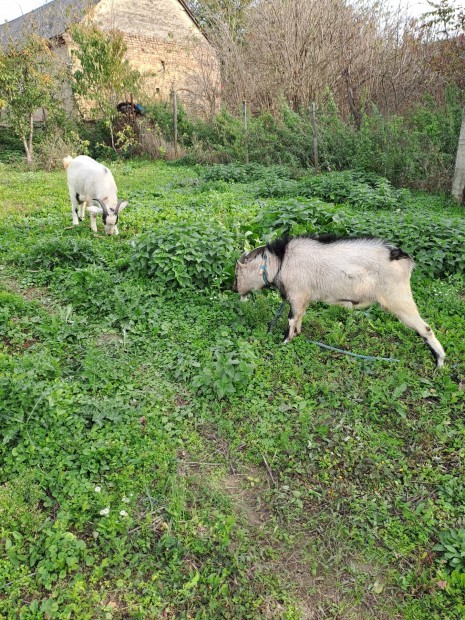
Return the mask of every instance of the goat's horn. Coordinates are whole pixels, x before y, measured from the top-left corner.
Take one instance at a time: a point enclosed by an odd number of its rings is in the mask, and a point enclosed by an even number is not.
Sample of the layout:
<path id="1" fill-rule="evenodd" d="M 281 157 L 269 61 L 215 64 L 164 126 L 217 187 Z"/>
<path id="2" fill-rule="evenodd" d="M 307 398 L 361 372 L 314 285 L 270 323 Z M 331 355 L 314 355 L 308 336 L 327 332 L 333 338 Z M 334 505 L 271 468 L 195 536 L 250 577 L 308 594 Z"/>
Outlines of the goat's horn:
<path id="1" fill-rule="evenodd" d="M 100 199 L 96 198 L 93 199 L 94 202 L 98 202 L 102 208 L 103 209 L 103 213 L 107 216 L 109 215 L 108 210 L 106 206 Z"/>
<path id="2" fill-rule="evenodd" d="M 123 199 L 120 199 L 117 204 L 115 209 L 115 213 L 118 214 L 119 209 L 121 205 L 124 201 Z"/>

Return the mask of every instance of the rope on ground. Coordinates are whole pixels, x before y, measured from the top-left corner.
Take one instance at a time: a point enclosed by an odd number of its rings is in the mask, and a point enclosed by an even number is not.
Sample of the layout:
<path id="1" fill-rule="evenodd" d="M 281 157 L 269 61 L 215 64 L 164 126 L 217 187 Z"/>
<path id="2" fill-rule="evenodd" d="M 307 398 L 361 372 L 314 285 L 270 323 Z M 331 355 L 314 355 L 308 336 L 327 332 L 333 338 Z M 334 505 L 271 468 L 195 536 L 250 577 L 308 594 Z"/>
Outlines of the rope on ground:
<path id="1" fill-rule="evenodd" d="M 316 341 L 308 339 L 309 342 L 322 348 L 333 351 L 356 358 L 371 361 L 378 361 L 397 362 L 401 361 L 398 359 L 392 358 L 388 358 L 366 355 L 358 354 L 345 350 L 338 348 Z M 282 314 L 285 306 L 286 301 L 283 301 L 278 309 L 277 313 L 273 319 L 269 324 L 268 331 L 270 333 L 279 318 Z"/>

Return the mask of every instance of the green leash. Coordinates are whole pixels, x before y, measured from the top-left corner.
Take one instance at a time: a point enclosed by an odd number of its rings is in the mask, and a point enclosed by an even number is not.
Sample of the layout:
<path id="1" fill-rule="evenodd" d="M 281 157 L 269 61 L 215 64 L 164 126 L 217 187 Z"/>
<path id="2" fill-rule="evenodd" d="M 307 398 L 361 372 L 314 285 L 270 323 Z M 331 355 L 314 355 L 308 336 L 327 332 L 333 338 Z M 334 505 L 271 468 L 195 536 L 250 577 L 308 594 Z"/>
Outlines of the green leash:
<path id="1" fill-rule="evenodd" d="M 388 358 L 358 354 L 331 346 L 326 344 L 308 339 L 310 343 L 326 349 L 340 353 L 360 359 L 371 361 L 379 361 L 396 362 L 400 362 L 400 360 L 393 358 Z M 277 313 L 273 319 L 269 324 L 268 333 L 270 333 L 279 318 L 282 315 L 286 302 L 287 301 L 283 301 L 278 309 Z"/>

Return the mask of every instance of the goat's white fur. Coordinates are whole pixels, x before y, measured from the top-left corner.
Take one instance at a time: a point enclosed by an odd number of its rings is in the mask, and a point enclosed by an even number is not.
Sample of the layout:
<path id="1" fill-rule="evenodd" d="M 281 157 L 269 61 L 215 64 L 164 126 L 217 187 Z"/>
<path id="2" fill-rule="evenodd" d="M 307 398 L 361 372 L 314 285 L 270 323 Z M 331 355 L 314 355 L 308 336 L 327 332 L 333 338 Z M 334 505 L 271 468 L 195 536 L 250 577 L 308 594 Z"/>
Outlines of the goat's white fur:
<path id="1" fill-rule="evenodd" d="M 442 346 L 427 323 L 421 318 L 412 295 L 410 284 L 411 273 L 415 262 L 401 250 L 401 258 L 392 259 L 392 251 L 398 252 L 397 248 L 379 239 L 341 239 L 330 242 L 321 242 L 317 238 L 297 237 L 288 241 L 283 258 L 279 258 L 273 251 L 273 244 L 243 255 L 236 266 L 235 290 L 244 298 L 250 291 L 264 288 L 266 284 L 262 275 L 265 263 L 268 281 L 278 288 L 291 304 L 288 332 L 284 342 L 289 342 L 296 335 L 301 333 L 303 316 L 310 302 L 320 301 L 349 308 L 363 308 L 377 302 L 386 310 L 392 313 L 405 325 L 414 330 L 422 337 L 433 353 L 438 367 L 444 366 L 445 353 Z"/>
<path id="2" fill-rule="evenodd" d="M 97 214 L 103 214 L 104 210 L 101 206 L 91 205 L 95 201 L 100 201 L 105 205 L 107 212 L 105 224 L 105 232 L 110 235 L 119 233 L 116 223 L 118 219 L 118 213 L 127 206 L 127 201 L 120 201 L 118 204 L 116 183 L 110 170 L 92 158 L 83 155 L 73 158 L 69 156 L 63 159 L 63 165 L 67 172 L 67 179 L 72 211 L 73 225 L 79 225 L 79 221 L 84 219 L 86 206 L 90 214 L 90 225 L 93 232 L 97 233 Z"/>

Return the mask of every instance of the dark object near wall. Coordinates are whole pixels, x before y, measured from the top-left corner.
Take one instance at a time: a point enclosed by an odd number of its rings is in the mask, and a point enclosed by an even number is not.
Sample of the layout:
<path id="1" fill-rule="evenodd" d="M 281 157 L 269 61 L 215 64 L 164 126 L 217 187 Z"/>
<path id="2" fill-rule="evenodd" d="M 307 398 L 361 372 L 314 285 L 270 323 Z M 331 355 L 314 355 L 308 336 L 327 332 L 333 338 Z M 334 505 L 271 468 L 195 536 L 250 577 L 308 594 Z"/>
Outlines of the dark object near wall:
<path id="1" fill-rule="evenodd" d="M 143 107 L 139 104 L 135 104 L 128 101 L 124 101 L 126 102 L 121 102 L 116 106 L 118 111 L 123 114 L 128 114 L 133 113 L 136 115 L 143 115 L 144 111 Z"/>

